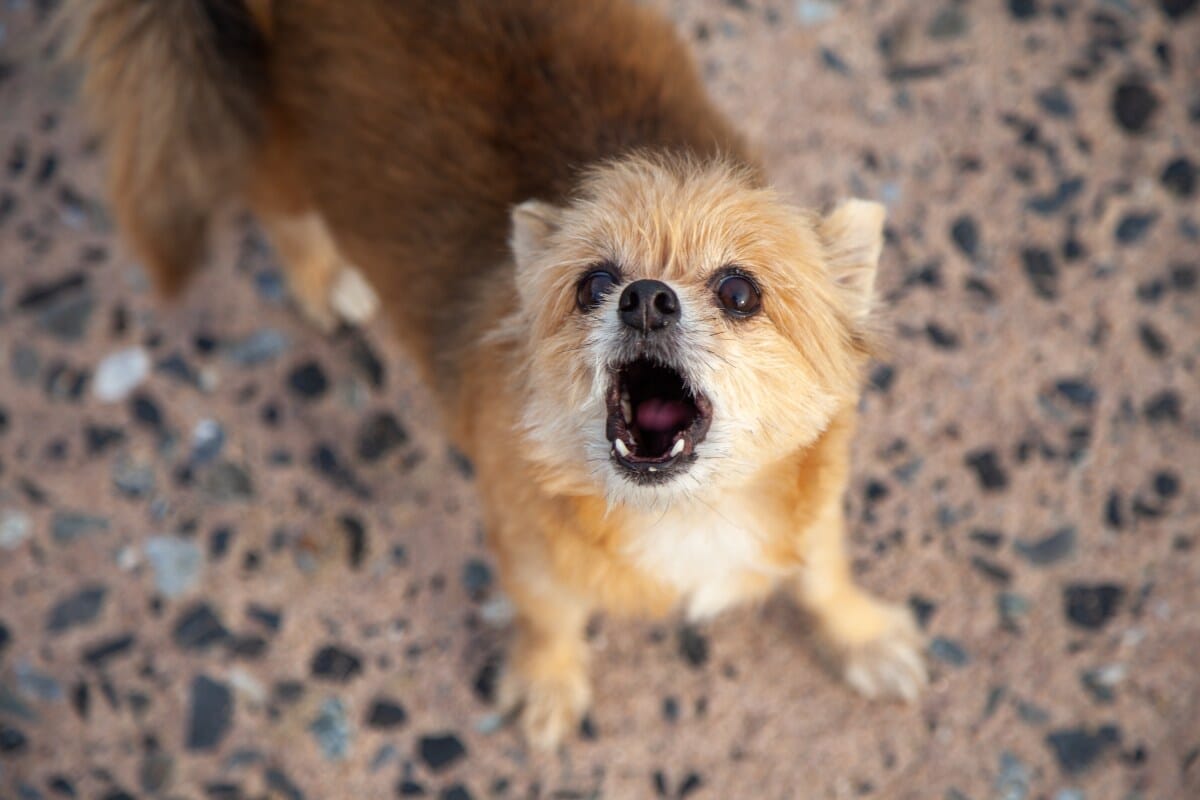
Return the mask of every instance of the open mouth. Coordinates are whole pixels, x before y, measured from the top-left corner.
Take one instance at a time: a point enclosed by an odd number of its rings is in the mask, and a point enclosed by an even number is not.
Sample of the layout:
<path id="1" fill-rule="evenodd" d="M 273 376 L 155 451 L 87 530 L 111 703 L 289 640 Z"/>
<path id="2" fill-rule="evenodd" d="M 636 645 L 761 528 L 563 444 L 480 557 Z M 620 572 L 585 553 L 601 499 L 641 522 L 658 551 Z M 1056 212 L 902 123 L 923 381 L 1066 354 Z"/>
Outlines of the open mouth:
<path id="1" fill-rule="evenodd" d="M 638 359 L 613 370 L 607 397 L 608 418 L 605 433 L 612 446 L 612 458 L 642 482 L 652 482 L 663 479 L 695 459 L 694 449 L 704 438 L 711 424 L 712 410 L 708 399 L 688 386 L 682 375 L 673 368 L 644 359 Z"/>

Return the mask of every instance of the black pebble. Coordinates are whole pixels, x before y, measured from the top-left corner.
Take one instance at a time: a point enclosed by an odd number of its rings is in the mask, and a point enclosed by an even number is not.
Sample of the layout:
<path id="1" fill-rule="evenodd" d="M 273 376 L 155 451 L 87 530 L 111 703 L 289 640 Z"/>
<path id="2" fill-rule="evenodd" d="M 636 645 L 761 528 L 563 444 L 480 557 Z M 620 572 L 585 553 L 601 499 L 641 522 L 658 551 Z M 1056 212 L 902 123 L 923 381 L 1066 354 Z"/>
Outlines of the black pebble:
<path id="1" fill-rule="evenodd" d="M 305 800 L 305 795 L 296 785 L 288 775 L 278 768 L 273 767 L 266 770 L 265 775 L 267 784 L 271 791 L 271 795 L 280 795 L 285 800 Z"/>
<path id="2" fill-rule="evenodd" d="M 688 665 L 694 668 L 700 668 L 708 661 L 709 649 L 707 638 L 694 627 L 686 624 L 679 629 L 678 637 L 679 653 Z"/>
<path id="3" fill-rule="evenodd" d="M 913 613 L 919 626 L 923 629 L 925 629 L 937 608 L 937 604 L 933 601 L 922 596 L 914 594 L 908 598 L 908 606 Z"/>
<path id="4" fill-rule="evenodd" d="M 80 681 L 72 687 L 70 695 L 70 700 L 72 707 L 80 718 L 85 720 L 89 717 L 91 695 L 89 686 L 85 681 Z"/>
<path id="5" fill-rule="evenodd" d="M 1038 5 L 1037 0 L 1008 0 L 1008 7 L 1011 14 L 1015 19 L 1023 21 L 1031 19 L 1038 13 Z"/>
<path id="6" fill-rule="evenodd" d="M 385 456 L 395 448 L 404 445 L 408 439 L 407 433 L 393 413 L 381 411 L 374 414 L 365 421 L 360 428 L 357 437 L 357 454 L 363 461 L 374 462 Z"/>
<path id="7" fill-rule="evenodd" d="M 1120 220 L 1115 230 L 1115 238 L 1121 245 L 1130 245 L 1140 242 L 1153 228 L 1158 218 L 1158 214 L 1153 212 L 1141 213 L 1130 212 L 1124 215 Z"/>
<path id="8" fill-rule="evenodd" d="M 1056 85 L 1039 92 L 1036 96 L 1037 103 L 1050 115 L 1063 118 L 1070 118 L 1074 116 L 1074 107 L 1066 91 L 1060 86 Z"/>
<path id="9" fill-rule="evenodd" d="M 121 428 L 89 425 L 85 429 L 84 434 L 87 451 L 90 456 L 100 455 L 111 447 L 119 444 L 125 440 L 125 432 Z"/>
<path id="10" fill-rule="evenodd" d="M 365 525 L 360 518 L 352 514 L 345 514 L 340 517 L 339 521 L 346 538 L 347 559 L 351 568 L 358 569 L 363 563 L 367 550 L 367 533 Z"/>
<path id="11" fill-rule="evenodd" d="M 205 356 L 215 352 L 219 343 L 215 337 L 202 332 L 196 334 L 193 338 L 193 346 L 199 355 Z"/>
<path id="12" fill-rule="evenodd" d="M 191 685 L 189 719 L 187 724 L 186 747 L 192 750 L 208 750 L 215 749 L 225 737 L 231 727 L 233 714 L 233 696 L 228 686 L 200 674 L 194 678 Z"/>
<path id="13" fill-rule="evenodd" d="M 1163 358 L 1169 352 L 1169 343 L 1163 334 L 1149 322 L 1141 322 L 1138 329 L 1140 342 L 1149 354 L 1156 358 Z"/>
<path id="14" fill-rule="evenodd" d="M 1042 248 L 1024 248 L 1021 254 L 1024 270 L 1031 283 L 1036 294 L 1043 299 L 1051 300 L 1057 297 L 1058 271 L 1053 256 L 1049 251 Z"/>
<path id="15" fill-rule="evenodd" d="M 1000 491 L 1008 486 L 1008 477 L 1000 462 L 999 457 L 995 450 L 988 449 L 969 452 L 965 458 L 965 462 L 975 473 L 981 488 L 987 491 Z"/>
<path id="16" fill-rule="evenodd" d="M 491 567 L 482 560 L 473 558 L 468 560 L 463 566 L 462 575 L 463 586 L 472 599 L 478 600 L 485 596 L 492 586 L 493 579 Z"/>
<path id="17" fill-rule="evenodd" d="M 1160 180 L 1164 188 L 1179 198 L 1190 198 L 1195 193 L 1197 168 L 1187 157 L 1180 157 L 1173 160 L 1166 165 L 1161 173 Z"/>
<path id="18" fill-rule="evenodd" d="M 1090 767 L 1107 751 L 1121 742 L 1121 730 L 1114 725 L 1106 725 L 1092 731 L 1080 727 L 1054 731 L 1047 735 L 1046 741 L 1052 750 L 1061 769 L 1068 774 L 1080 774 Z"/>
<path id="19" fill-rule="evenodd" d="M 1109 493 L 1105 506 L 1105 521 L 1108 526 L 1115 530 L 1120 530 L 1124 524 L 1124 516 L 1122 508 L 1121 498 L 1118 492 L 1114 490 Z"/>
<path id="20" fill-rule="evenodd" d="M 347 491 L 365 500 L 370 498 L 371 492 L 358 478 L 353 471 L 342 462 L 333 446 L 327 443 L 318 443 L 313 446 L 309 460 L 311 467 L 336 487 Z"/>
<path id="21" fill-rule="evenodd" d="M 87 665 L 98 668 L 102 667 L 114 658 L 128 653 L 134 646 L 136 638 L 133 634 L 127 633 L 105 639 L 96 644 L 85 649 L 82 655 L 83 660 Z"/>
<path id="22" fill-rule="evenodd" d="M 869 381 L 872 387 L 881 393 L 885 393 L 889 390 L 895 379 L 895 368 L 888 364 L 879 364 L 872 369 L 869 377 Z"/>
<path id="23" fill-rule="evenodd" d="M 1067 586 L 1064 590 L 1064 609 L 1068 620 L 1077 626 L 1090 630 L 1099 630 L 1115 616 L 1124 597 L 1125 589 L 1117 584 L 1093 584 L 1075 583 Z"/>
<path id="24" fill-rule="evenodd" d="M 386 698 L 378 698 L 373 701 L 367 715 L 366 724 L 370 727 L 380 729 L 392 729 L 402 726 L 407 722 L 408 716 L 405 707 L 397 701 Z"/>
<path id="25" fill-rule="evenodd" d="M 1048 216 L 1058 212 L 1078 196 L 1084 188 L 1085 182 L 1084 178 L 1078 176 L 1062 180 L 1052 193 L 1035 195 L 1026 202 L 1026 208 L 1042 216 Z"/>
<path id="26" fill-rule="evenodd" d="M 153 429 L 161 429 L 163 421 L 162 414 L 156 402 L 148 395 L 144 393 L 138 393 L 130 400 L 130 409 L 136 422 Z"/>
<path id="27" fill-rule="evenodd" d="M 1119 84 L 1114 91 L 1112 101 L 1112 110 L 1117 123 L 1128 133 L 1137 134 L 1145 130 L 1158 109 L 1160 102 L 1153 90 L 1139 78 L 1128 78 Z"/>
<path id="28" fill-rule="evenodd" d="M 493 655 L 482 664 L 472 683 L 472 687 L 475 694 L 481 701 L 489 703 L 493 700 L 500 673 L 501 662 L 499 658 Z"/>
<path id="29" fill-rule="evenodd" d="M 47 785 L 52 792 L 60 796 L 70 798 L 75 798 L 79 796 L 73 783 L 63 775 L 57 775 L 48 780 Z"/>
<path id="30" fill-rule="evenodd" d="M 295 367 L 288 375 L 288 384 L 294 393 L 303 398 L 313 400 L 322 396 L 328 389 L 328 380 L 321 366 L 315 361 L 309 361 Z"/>
<path id="31" fill-rule="evenodd" d="M 59 279 L 47 282 L 30 285 L 17 299 L 17 308 L 22 311 L 34 311 L 46 308 L 54 304 L 65 296 L 71 295 L 88 287 L 89 283 L 88 274 L 81 272 L 74 272 Z"/>
<path id="32" fill-rule="evenodd" d="M 455 784 L 443 789 L 439 795 L 439 800 L 473 800 L 473 797 L 467 788 L 461 784 Z"/>
<path id="33" fill-rule="evenodd" d="M 61 633 L 71 628 L 91 623 L 99 616 L 103 609 L 107 591 L 105 587 L 96 585 L 85 587 L 56 604 L 51 610 L 46 623 L 46 629 L 52 633 Z"/>
<path id="34" fill-rule="evenodd" d="M 1159 5 L 1165 15 L 1172 20 L 1178 20 L 1194 12 L 1200 5 L 1200 0 L 1159 0 Z"/>
<path id="35" fill-rule="evenodd" d="M 18 729 L 5 724 L 0 724 L 0 753 L 7 754 L 12 754 L 21 752 L 28 746 L 28 741 L 23 732 Z"/>
<path id="36" fill-rule="evenodd" d="M 451 462 L 463 477 L 468 480 L 473 479 L 475 472 L 473 464 L 467 455 L 454 447 L 448 447 L 448 456 Z"/>
<path id="37" fill-rule="evenodd" d="M 440 734 L 420 737 L 418 744 L 418 749 L 421 760 L 433 771 L 438 772 L 451 766 L 466 756 L 467 752 L 465 747 L 456 735 L 450 733 Z"/>
<path id="38" fill-rule="evenodd" d="M 1083 379 L 1068 378 L 1059 380 L 1055 384 L 1055 391 L 1075 406 L 1084 409 L 1089 409 L 1094 406 L 1098 398 L 1098 393 L 1095 387 L 1089 382 Z"/>
<path id="39" fill-rule="evenodd" d="M 282 627 L 283 621 L 283 616 L 282 611 L 266 607 L 252 603 L 247 607 L 246 612 L 247 617 L 265 628 L 272 633 L 278 632 Z"/>
<path id="40" fill-rule="evenodd" d="M 262 637 L 255 634 L 234 636 L 230 645 L 230 653 L 236 656 L 251 659 L 261 657 L 266 651 L 269 643 Z"/>
<path id="41" fill-rule="evenodd" d="M 397 784 L 396 789 L 396 794 L 400 797 L 422 797 L 426 796 L 427 792 L 424 785 L 409 779 L 404 779 Z"/>
<path id="42" fill-rule="evenodd" d="M 0 654 L 1 656 L 13 638 L 6 623 L 2 620 L 0 620 Z"/>
<path id="43" fill-rule="evenodd" d="M 1074 553 L 1076 549 L 1077 535 L 1076 527 L 1067 526 L 1040 539 L 1034 540 L 1018 540 L 1013 544 L 1017 553 L 1030 563 L 1036 566 L 1047 566 L 1061 561 Z"/>
<path id="44" fill-rule="evenodd" d="M 950 229 L 951 237 L 961 252 L 972 259 L 977 255 L 979 242 L 978 226 L 972 217 L 968 215 L 961 215 L 953 222 Z"/>
<path id="45" fill-rule="evenodd" d="M 373 389 L 379 389 L 383 387 L 386 376 L 386 371 L 383 363 L 375 353 L 370 344 L 359 332 L 355 331 L 351 334 L 354 338 L 350 354 L 350 361 L 364 374 Z"/>
<path id="46" fill-rule="evenodd" d="M 1200 282 L 1197 278 L 1200 271 L 1196 264 L 1186 264 L 1178 263 L 1172 265 L 1170 270 L 1171 284 L 1176 291 L 1185 292 L 1192 292 Z"/>
<path id="47" fill-rule="evenodd" d="M 689 772 L 682 781 L 677 791 L 677 797 L 680 800 L 686 798 L 702 788 L 704 784 L 702 776 L 694 772 Z"/>
<path id="48" fill-rule="evenodd" d="M 229 633 L 217 615 L 207 603 L 201 602 L 183 611 L 177 620 L 172 632 L 173 642 L 183 650 L 205 650 L 213 645 L 226 641 L 229 637 Z"/>
<path id="49" fill-rule="evenodd" d="M 669 696 L 663 699 L 662 708 L 662 715 L 665 721 L 672 723 L 677 722 L 680 714 L 678 701 L 675 697 Z"/>
<path id="50" fill-rule="evenodd" d="M 939 349 L 956 349 L 959 345 L 959 338 L 958 334 L 941 326 L 940 324 L 931 321 L 926 324 L 926 333 L 932 344 Z"/>
<path id="51" fill-rule="evenodd" d="M 998 531 L 986 529 L 976 529 L 971 531 L 968 535 L 971 541 L 992 550 L 998 549 L 1004 540 L 1004 535 Z"/>
<path id="52" fill-rule="evenodd" d="M 1155 474 L 1153 482 L 1155 492 L 1161 497 L 1165 499 L 1169 499 L 1174 497 L 1178 494 L 1180 487 L 1180 481 L 1178 477 L 1175 473 L 1167 471 L 1162 471 Z"/>
<path id="53" fill-rule="evenodd" d="M 228 554 L 233 535 L 233 530 L 226 526 L 222 526 L 213 530 L 210 534 L 208 552 L 210 560 L 218 561 L 224 558 Z"/>
<path id="54" fill-rule="evenodd" d="M 345 683 L 356 677 L 362 670 L 362 662 L 360 656 L 335 646 L 329 645 L 320 649 L 313 657 L 310 667 L 311 674 L 315 677 L 334 682 Z"/>

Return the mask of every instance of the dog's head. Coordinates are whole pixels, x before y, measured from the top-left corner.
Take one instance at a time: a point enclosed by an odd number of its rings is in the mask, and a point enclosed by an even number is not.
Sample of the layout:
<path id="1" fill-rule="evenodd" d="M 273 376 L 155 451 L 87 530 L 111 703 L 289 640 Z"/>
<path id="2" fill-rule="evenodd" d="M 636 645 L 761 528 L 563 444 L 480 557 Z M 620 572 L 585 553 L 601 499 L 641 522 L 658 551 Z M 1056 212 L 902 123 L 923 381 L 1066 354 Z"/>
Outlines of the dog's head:
<path id="1" fill-rule="evenodd" d="M 512 239 L 520 306 L 517 321 L 528 351 L 520 376 L 526 452 L 548 478 L 566 485 L 587 482 L 614 501 L 649 506 L 741 481 L 818 438 L 838 409 L 856 399 L 884 215 L 880 205 L 852 199 L 825 215 L 796 210 L 754 182 L 749 173 L 726 163 L 632 157 L 594 170 L 565 208 L 529 201 L 514 209 Z"/>

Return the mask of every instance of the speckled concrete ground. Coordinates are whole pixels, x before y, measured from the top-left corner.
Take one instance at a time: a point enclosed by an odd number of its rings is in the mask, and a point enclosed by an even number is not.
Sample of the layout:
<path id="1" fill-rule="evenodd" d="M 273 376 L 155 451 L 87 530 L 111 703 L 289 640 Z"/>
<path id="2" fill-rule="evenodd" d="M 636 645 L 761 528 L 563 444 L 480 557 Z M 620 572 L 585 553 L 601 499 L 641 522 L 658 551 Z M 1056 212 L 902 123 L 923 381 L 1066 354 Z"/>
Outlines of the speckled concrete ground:
<path id="1" fill-rule="evenodd" d="M 109 226 L 100 198 L 97 160 L 70 102 L 69 84 L 24 53 L 42 3 L 0 1 L 0 798 L 595 798 L 1200 798 L 1200 407 L 1198 401 L 1200 222 L 1200 9 L 1190 0 L 991 0 L 987 2 L 659 1 L 693 43 L 716 96 L 762 147 L 780 185 L 806 203 L 852 193 L 885 200 L 892 214 L 881 278 L 896 335 L 889 359 L 872 370 L 849 499 L 856 564 L 864 584 L 916 607 L 930 636 L 934 684 L 917 708 L 867 704 L 822 673 L 798 617 L 782 603 L 734 613 L 698 630 L 600 620 L 594 634 L 597 706 L 586 728 L 559 758 L 529 757 L 511 730 L 492 731 L 488 690 L 503 640 L 467 464 L 449 451 L 384 324 L 325 340 L 297 320 L 268 251 L 248 225 L 232 219 L 210 269 L 178 309 L 159 308 Z"/>

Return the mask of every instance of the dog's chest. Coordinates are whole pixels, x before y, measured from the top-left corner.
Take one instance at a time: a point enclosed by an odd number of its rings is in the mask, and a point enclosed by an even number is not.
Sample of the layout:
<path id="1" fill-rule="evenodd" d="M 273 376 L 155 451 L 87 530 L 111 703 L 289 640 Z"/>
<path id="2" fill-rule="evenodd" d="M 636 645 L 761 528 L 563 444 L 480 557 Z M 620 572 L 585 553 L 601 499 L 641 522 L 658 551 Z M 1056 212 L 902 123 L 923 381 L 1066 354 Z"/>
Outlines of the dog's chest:
<path id="1" fill-rule="evenodd" d="M 711 616 L 757 593 L 763 582 L 779 577 L 780 569 L 765 557 L 764 531 L 752 507 L 738 500 L 730 500 L 710 507 L 647 516 L 630 541 L 628 552 L 641 569 L 678 590 L 685 597 L 687 617 L 695 619 Z"/>

